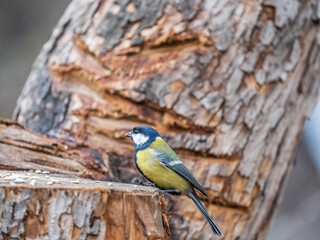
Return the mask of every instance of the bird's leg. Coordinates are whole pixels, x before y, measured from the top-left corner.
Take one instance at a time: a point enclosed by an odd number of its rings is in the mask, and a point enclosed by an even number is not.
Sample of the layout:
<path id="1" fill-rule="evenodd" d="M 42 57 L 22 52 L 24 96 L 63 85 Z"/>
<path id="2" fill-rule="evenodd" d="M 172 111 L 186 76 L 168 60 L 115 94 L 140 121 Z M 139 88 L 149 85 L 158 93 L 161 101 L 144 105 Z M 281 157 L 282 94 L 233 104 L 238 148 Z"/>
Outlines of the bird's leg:
<path id="1" fill-rule="evenodd" d="M 135 177 L 136 178 L 132 179 L 131 183 L 139 185 L 149 186 L 152 187 L 156 187 L 155 184 L 149 181 L 144 182 L 141 180 Z"/>
<path id="2" fill-rule="evenodd" d="M 181 193 L 182 192 L 178 189 L 167 189 L 163 190 L 159 190 L 160 192 L 161 193 L 166 192 L 164 193 L 169 193 L 175 195 L 180 195 Z"/>

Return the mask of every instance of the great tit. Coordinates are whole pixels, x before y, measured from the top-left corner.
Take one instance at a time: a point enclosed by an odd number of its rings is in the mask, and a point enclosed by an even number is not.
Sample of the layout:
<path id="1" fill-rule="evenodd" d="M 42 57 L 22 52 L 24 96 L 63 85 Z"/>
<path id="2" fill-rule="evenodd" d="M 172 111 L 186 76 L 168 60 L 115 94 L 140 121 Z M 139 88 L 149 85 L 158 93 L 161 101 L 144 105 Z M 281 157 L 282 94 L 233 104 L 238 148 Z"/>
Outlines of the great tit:
<path id="1" fill-rule="evenodd" d="M 218 235 L 222 236 L 221 232 L 215 224 L 206 210 L 200 201 L 194 189 L 195 188 L 207 197 L 207 195 L 203 188 L 189 169 L 185 166 L 172 149 L 160 136 L 156 130 L 147 126 L 137 126 L 124 135 L 131 138 L 133 142 L 135 151 L 135 164 L 137 168 L 144 177 L 156 185 L 162 191 L 176 195 L 183 194 L 192 199 L 194 203 L 205 218 L 209 224 L 213 232 Z"/>

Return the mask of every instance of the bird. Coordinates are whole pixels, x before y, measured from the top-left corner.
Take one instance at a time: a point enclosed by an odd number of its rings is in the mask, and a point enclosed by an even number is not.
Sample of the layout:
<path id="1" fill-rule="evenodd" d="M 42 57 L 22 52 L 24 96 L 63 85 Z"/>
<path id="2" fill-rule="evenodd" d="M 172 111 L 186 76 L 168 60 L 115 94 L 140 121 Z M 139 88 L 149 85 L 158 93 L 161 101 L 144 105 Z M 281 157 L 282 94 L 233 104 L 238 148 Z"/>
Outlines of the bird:
<path id="1" fill-rule="evenodd" d="M 156 130 L 148 126 L 136 126 L 131 131 L 126 133 L 125 136 L 130 137 L 133 142 L 135 153 L 135 164 L 140 173 L 148 180 L 160 189 L 160 192 L 164 192 L 175 195 L 185 195 L 191 199 L 209 224 L 213 232 L 219 236 L 223 235 L 211 218 L 209 214 L 199 199 L 194 189 L 196 189 L 205 196 L 208 197 L 207 194 L 201 185 L 191 172 L 183 163 L 169 145 L 164 141 Z"/>

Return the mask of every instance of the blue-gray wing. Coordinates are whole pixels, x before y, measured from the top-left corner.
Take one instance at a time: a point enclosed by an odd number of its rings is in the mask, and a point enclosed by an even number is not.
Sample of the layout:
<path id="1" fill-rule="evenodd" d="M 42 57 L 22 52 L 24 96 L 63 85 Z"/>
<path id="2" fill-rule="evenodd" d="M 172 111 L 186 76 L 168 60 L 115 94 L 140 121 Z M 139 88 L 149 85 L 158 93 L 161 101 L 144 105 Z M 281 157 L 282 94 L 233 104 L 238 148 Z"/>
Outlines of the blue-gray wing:
<path id="1" fill-rule="evenodd" d="M 168 146 L 164 148 L 151 148 L 156 152 L 158 160 L 161 162 L 167 167 L 171 169 L 176 172 L 190 182 L 192 186 L 199 190 L 203 195 L 207 196 L 207 195 L 203 188 L 196 178 L 194 176 L 192 173 L 182 162 L 171 148 L 170 146 L 166 144 Z"/>

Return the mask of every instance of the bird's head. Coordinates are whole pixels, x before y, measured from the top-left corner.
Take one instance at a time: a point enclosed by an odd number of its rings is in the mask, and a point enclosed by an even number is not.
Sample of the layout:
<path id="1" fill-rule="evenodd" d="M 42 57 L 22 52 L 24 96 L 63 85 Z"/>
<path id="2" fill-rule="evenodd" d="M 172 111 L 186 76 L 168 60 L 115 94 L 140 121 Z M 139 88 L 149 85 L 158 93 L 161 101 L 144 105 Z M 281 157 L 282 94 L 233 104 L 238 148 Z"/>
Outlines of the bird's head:
<path id="1" fill-rule="evenodd" d="M 147 146 L 153 142 L 156 138 L 160 136 L 158 132 L 154 129 L 148 126 L 138 126 L 134 128 L 129 132 L 124 135 L 131 138 L 134 144 L 135 148 L 139 148 L 142 147 Z"/>

